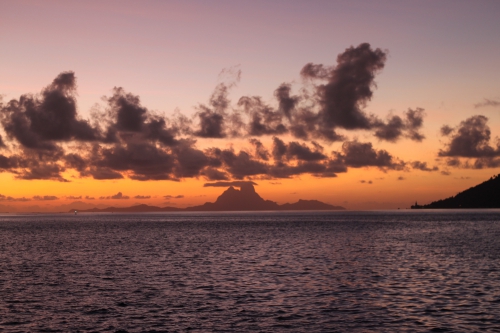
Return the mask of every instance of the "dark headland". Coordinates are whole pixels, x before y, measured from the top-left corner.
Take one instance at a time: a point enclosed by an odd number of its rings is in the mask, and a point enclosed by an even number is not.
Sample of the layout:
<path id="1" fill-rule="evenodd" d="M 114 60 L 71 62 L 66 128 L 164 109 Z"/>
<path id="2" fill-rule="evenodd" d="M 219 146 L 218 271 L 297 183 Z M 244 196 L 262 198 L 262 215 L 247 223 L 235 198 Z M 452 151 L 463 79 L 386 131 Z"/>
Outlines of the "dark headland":
<path id="1" fill-rule="evenodd" d="M 418 205 L 417 203 L 410 208 L 415 209 L 435 209 L 458 208 L 500 208 L 500 174 L 499 174 L 480 184 L 457 194 L 457 195 L 444 199 L 436 201 L 426 205 Z"/>
<path id="2" fill-rule="evenodd" d="M 231 186 L 220 195 L 215 202 L 207 202 L 202 205 L 183 208 L 150 206 L 145 204 L 128 207 L 110 207 L 102 209 L 95 208 L 86 210 L 77 210 L 80 212 L 163 212 L 186 211 L 271 211 L 308 210 L 312 211 L 317 210 L 345 210 L 345 208 L 340 206 L 335 206 L 321 202 L 317 200 L 300 200 L 295 203 L 287 203 L 281 205 L 273 201 L 263 199 L 255 190 L 254 185 L 250 182 L 241 182 L 240 184 Z M 240 187 L 240 189 L 235 189 L 235 187 Z M 70 212 L 76 211 L 71 209 Z"/>

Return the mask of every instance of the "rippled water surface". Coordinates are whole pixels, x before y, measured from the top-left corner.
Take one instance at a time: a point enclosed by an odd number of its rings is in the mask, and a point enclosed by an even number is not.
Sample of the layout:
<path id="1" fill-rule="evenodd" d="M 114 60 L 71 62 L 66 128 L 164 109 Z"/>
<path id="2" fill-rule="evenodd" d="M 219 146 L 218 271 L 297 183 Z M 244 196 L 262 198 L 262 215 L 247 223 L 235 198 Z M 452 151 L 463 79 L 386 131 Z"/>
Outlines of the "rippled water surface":
<path id="1" fill-rule="evenodd" d="M 294 213 L 219 213 L 71 215 L 34 215 L 28 216 L 0 215 L 0 332 L 177 332 L 190 331 L 335 332 L 472 332 L 483 331 L 500 332 L 500 210 L 481 211 L 429 211 Z"/>

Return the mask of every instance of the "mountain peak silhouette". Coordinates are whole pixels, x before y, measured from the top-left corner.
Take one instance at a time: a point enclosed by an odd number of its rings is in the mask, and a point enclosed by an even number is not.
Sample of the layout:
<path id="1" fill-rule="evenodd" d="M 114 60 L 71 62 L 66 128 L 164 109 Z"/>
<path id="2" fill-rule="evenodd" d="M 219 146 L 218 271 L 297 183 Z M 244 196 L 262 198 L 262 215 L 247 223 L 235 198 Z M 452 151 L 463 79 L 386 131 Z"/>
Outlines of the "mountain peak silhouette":
<path id="1" fill-rule="evenodd" d="M 219 187 L 228 187 L 216 200 L 214 203 L 208 202 L 202 205 L 190 207 L 184 209 L 172 207 L 159 207 L 143 205 L 122 208 L 114 207 L 110 207 L 103 209 L 99 209 L 79 210 L 79 212 L 132 212 L 187 211 L 245 211 L 294 210 L 345 210 L 345 208 L 340 206 L 335 206 L 315 200 L 300 200 L 295 203 L 288 203 L 280 205 L 273 201 L 263 199 L 255 190 L 253 182 L 240 181 L 238 182 L 230 182 L 216 183 L 215 185 Z M 234 188 L 239 187 L 239 189 Z"/>
<path id="2" fill-rule="evenodd" d="M 214 203 L 208 202 L 203 205 L 185 208 L 188 210 L 197 210 L 201 211 L 205 210 L 212 211 L 249 211 L 272 210 L 344 210 L 344 207 L 331 205 L 315 200 L 303 200 L 301 199 L 297 202 L 292 204 L 288 203 L 280 205 L 273 201 L 263 199 L 255 190 L 253 182 L 236 182 L 232 183 L 231 182 L 220 184 L 229 186 L 216 200 Z M 240 189 L 235 189 L 235 187 L 239 187 Z"/>
<path id="3" fill-rule="evenodd" d="M 257 210 L 275 210 L 279 209 L 279 205 L 272 201 L 263 199 L 256 191 L 252 183 L 243 183 L 233 186 L 231 186 L 227 189 L 216 199 L 215 203 L 206 203 L 200 206 L 191 207 L 192 209 L 209 210 L 234 211 Z M 240 186 L 240 190 L 234 188 Z"/>

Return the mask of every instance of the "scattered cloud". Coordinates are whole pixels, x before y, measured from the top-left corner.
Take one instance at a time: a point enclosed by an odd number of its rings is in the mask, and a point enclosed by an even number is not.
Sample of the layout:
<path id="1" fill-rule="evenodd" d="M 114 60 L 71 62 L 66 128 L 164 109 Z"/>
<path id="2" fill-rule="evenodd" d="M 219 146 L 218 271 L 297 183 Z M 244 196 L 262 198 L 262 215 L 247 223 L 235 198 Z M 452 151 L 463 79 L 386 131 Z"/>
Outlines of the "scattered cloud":
<path id="1" fill-rule="evenodd" d="M 152 197 L 148 195 L 148 196 L 137 195 L 133 197 L 136 199 L 149 199 Z"/>
<path id="2" fill-rule="evenodd" d="M 174 196 L 170 195 L 165 195 L 164 198 L 167 199 L 179 199 L 184 198 L 184 195 L 178 195 Z"/>
<path id="3" fill-rule="evenodd" d="M 16 198 L 11 196 L 7 196 L 0 194 L 0 201 L 7 201 L 20 202 L 24 202 L 31 201 L 31 199 L 23 197 L 20 198 Z"/>
<path id="4" fill-rule="evenodd" d="M 33 200 L 47 201 L 58 200 L 59 198 L 55 196 L 46 195 L 44 196 L 35 195 L 34 197 L 33 195 Z"/>
<path id="5" fill-rule="evenodd" d="M 102 200 L 105 199 L 118 199 L 116 200 L 123 199 L 130 199 L 130 197 L 128 196 L 124 196 L 121 191 L 116 194 L 111 196 L 102 196 L 98 198 Z"/>
<path id="6" fill-rule="evenodd" d="M 492 146 L 490 142 L 491 136 L 490 128 L 487 124 L 488 118 L 482 115 L 475 115 L 463 121 L 449 133 L 450 142 L 446 143 L 444 148 L 439 151 L 438 156 L 445 157 L 449 157 L 445 163 L 451 167 L 458 167 L 479 169 L 486 168 L 495 168 L 500 166 L 500 141 L 496 141 L 496 147 Z M 461 161 L 460 158 L 465 158 L 465 161 Z"/>
<path id="7" fill-rule="evenodd" d="M 66 199 L 73 200 L 81 200 L 82 198 L 82 196 L 66 196 Z"/>
<path id="8" fill-rule="evenodd" d="M 373 182 L 371 180 L 365 181 L 367 180 L 361 180 L 360 183 L 366 184 L 364 183 L 368 184 L 372 184 Z"/>
<path id="9" fill-rule="evenodd" d="M 440 169 L 436 166 L 431 167 L 427 166 L 427 162 L 414 161 L 410 163 L 413 169 L 430 172 L 434 171 L 438 171 Z"/>
<path id="10" fill-rule="evenodd" d="M 78 114 L 76 76 L 74 72 L 62 72 L 38 94 L 27 94 L 0 105 L 0 123 L 6 136 L 0 136 L 0 148 L 14 146 L 19 148 L 6 155 L 0 155 L 0 172 L 11 172 L 16 178 L 30 180 L 40 179 L 68 182 L 62 175 L 68 171 L 76 171 L 80 177 L 107 180 L 128 178 L 140 181 L 163 180 L 178 181 L 185 178 L 201 178 L 216 182 L 250 179 L 270 179 L 289 178 L 305 174 L 321 177 L 335 177 L 351 168 L 374 167 L 384 170 L 403 170 L 407 164 L 384 150 L 378 150 L 369 142 L 360 142 L 349 139 L 349 132 L 362 130 L 380 140 L 395 142 L 405 138 L 419 142 L 425 138 L 421 132 L 425 111 L 421 108 L 411 108 L 398 115 L 392 113 L 383 119 L 366 111 L 366 107 L 372 98 L 376 87 L 375 79 L 385 66 L 388 51 L 372 47 L 368 42 L 347 48 L 336 57 L 336 64 L 328 65 L 307 63 L 300 72 L 304 85 L 294 93 L 291 83 L 283 82 L 272 93 L 274 101 L 258 96 L 241 96 L 234 104 L 229 98 L 229 92 L 240 80 L 241 72 L 238 67 L 223 70 L 218 83 L 207 103 L 198 105 L 196 114 L 189 118 L 177 112 L 168 117 L 150 110 L 142 104 L 140 97 L 119 87 L 113 89 L 110 96 L 104 97 L 102 108 L 94 109 L 87 120 Z M 249 146 L 240 149 L 216 147 L 221 138 L 235 138 L 248 140 Z M 344 143 L 339 151 L 326 152 L 324 146 L 336 141 Z M 216 146 L 199 148 L 197 141 L 206 139 Z M 452 156 L 454 146 L 443 151 L 444 156 Z M 268 148 L 265 144 L 265 135 L 273 141 Z M 126 198 L 111 196 L 100 198 L 121 199 Z"/>

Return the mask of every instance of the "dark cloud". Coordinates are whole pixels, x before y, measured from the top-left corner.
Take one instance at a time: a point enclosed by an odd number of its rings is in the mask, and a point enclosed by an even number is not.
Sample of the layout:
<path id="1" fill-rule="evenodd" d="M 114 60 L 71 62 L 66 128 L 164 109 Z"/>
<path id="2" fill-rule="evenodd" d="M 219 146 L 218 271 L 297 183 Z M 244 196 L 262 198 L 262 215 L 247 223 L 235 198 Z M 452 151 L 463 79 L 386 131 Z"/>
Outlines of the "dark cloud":
<path id="1" fill-rule="evenodd" d="M 194 132 L 195 135 L 200 137 L 207 138 L 222 138 L 226 137 L 224 129 L 224 116 L 213 111 L 208 109 L 204 109 L 204 110 L 198 113 L 200 124 L 200 129 Z"/>
<path id="2" fill-rule="evenodd" d="M 301 161 L 297 163 L 292 165 L 280 162 L 275 164 L 274 166 L 270 166 L 268 173 L 271 176 L 277 178 L 289 178 L 293 176 L 298 175 L 305 173 L 310 173 L 314 175 L 319 177 L 324 175 L 327 170 L 327 166 L 323 163 L 313 162 L 303 162 Z"/>
<path id="3" fill-rule="evenodd" d="M 58 200 L 59 198 L 55 196 L 51 196 L 47 195 L 43 196 L 35 195 L 34 197 L 33 195 L 33 200 L 48 201 Z"/>
<path id="4" fill-rule="evenodd" d="M 287 144 L 286 144 L 280 139 L 276 137 L 273 137 L 273 156 L 276 161 L 280 161 L 285 156 L 288 160 L 292 159 L 296 159 L 304 161 L 314 161 L 323 160 L 328 157 L 322 153 L 323 147 L 315 142 L 312 142 L 314 148 L 311 148 L 305 145 L 298 142 L 293 141 Z"/>
<path id="5" fill-rule="evenodd" d="M 491 168 L 495 168 L 500 167 L 500 158 L 496 158 L 487 157 L 483 158 L 480 158 L 476 159 L 472 165 L 468 165 L 467 163 L 465 167 L 470 168 L 476 169 Z"/>
<path id="6" fill-rule="evenodd" d="M 440 169 L 436 166 L 432 167 L 427 166 L 427 162 L 413 161 L 415 162 L 411 162 L 411 165 L 413 169 L 417 169 L 423 171 L 431 172 L 432 171 L 437 171 Z"/>
<path id="7" fill-rule="evenodd" d="M 175 137 L 180 129 L 176 126 L 169 128 L 167 126 L 166 120 L 162 118 L 153 116 L 149 120 L 149 122 L 144 125 L 144 132 L 145 138 L 153 141 L 157 141 L 166 146 L 173 146 L 177 145 L 178 141 Z M 181 124 L 177 126 L 182 126 Z"/>
<path id="8" fill-rule="evenodd" d="M 308 108 L 296 111 L 289 127 L 291 133 L 297 138 L 306 139 L 311 136 L 330 141 L 339 141 L 344 140 L 343 136 L 336 133 L 335 129 L 340 128 L 347 130 L 375 130 L 374 135 L 379 139 L 394 142 L 403 137 L 420 142 L 425 138 L 420 132 L 423 125 L 424 110 L 420 108 L 410 109 L 404 113 L 404 117 L 393 115 L 389 116 L 386 122 L 371 114 L 367 114 L 364 110 L 367 103 L 371 100 L 375 83 L 375 75 L 383 69 L 387 56 L 387 52 L 380 49 L 372 49 L 369 44 L 363 43 L 356 47 L 350 47 L 337 56 L 337 65 L 332 67 L 310 63 L 303 67 L 301 74 L 303 78 L 315 80 L 326 80 L 327 83 L 315 85 L 315 92 L 314 96 L 319 109 L 317 113 Z M 294 107 L 296 103 L 301 100 L 296 97 Z M 302 99 L 310 101 L 307 97 Z"/>
<path id="9" fill-rule="evenodd" d="M 397 141 L 403 134 L 404 124 L 403 120 L 399 116 L 390 116 L 386 123 L 381 123 L 376 130 L 374 134 L 377 138 L 393 142 Z"/>
<path id="10" fill-rule="evenodd" d="M 98 198 L 102 200 L 105 199 L 118 199 L 116 200 L 125 199 L 130 199 L 130 197 L 128 196 L 124 196 L 121 191 L 116 194 L 111 196 L 102 196 Z"/>
<path id="11" fill-rule="evenodd" d="M 125 92 L 123 88 L 119 87 L 115 87 L 113 91 L 113 95 L 107 99 L 112 117 L 116 119 L 115 126 L 117 130 L 122 131 L 138 132 L 142 131 L 145 121 L 146 121 L 147 109 L 141 106 L 139 97 Z"/>
<path id="12" fill-rule="evenodd" d="M 70 153 L 66 155 L 65 154 L 64 159 L 66 167 L 74 169 L 80 172 L 81 173 L 85 173 L 85 171 L 88 165 L 88 161 L 79 154 L 71 153 Z"/>
<path id="13" fill-rule="evenodd" d="M 424 109 L 420 108 L 416 108 L 415 110 L 409 109 L 405 112 L 405 128 L 407 132 L 406 136 L 410 139 L 415 141 L 420 142 L 426 137 L 418 131 L 423 127 L 423 119 L 425 115 Z"/>
<path id="14" fill-rule="evenodd" d="M 91 126 L 88 121 L 77 118 L 77 112 L 75 95 L 76 91 L 76 79 L 73 72 L 63 72 L 48 86 L 43 90 L 40 96 L 28 95 L 23 95 L 17 100 L 11 100 L 2 110 L 1 122 L 8 137 L 17 141 L 25 148 L 48 150 L 56 150 L 56 142 L 66 142 L 71 140 L 82 141 L 94 141 L 98 139 L 100 134 L 97 128 Z"/>
<path id="15" fill-rule="evenodd" d="M 476 108 L 487 107 L 499 107 L 500 105 L 500 101 L 488 99 L 484 99 L 484 101 L 479 103 L 474 104 L 475 109 Z"/>
<path id="16" fill-rule="evenodd" d="M 475 115 L 461 122 L 457 129 L 453 133 L 450 138 L 450 142 L 445 145 L 445 149 L 440 150 L 438 154 L 440 156 L 475 158 L 492 158 L 496 156 L 500 156 L 500 148 L 497 143 L 497 147 L 493 148 L 490 144 L 491 131 L 487 124 L 488 118 L 481 115 Z"/>
<path id="17" fill-rule="evenodd" d="M 255 157 L 262 160 L 268 161 L 270 157 L 270 156 L 269 152 L 259 140 L 255 139 L 250 139 L 250 143 L 254 146 L 255 150 Z"/>
<path id="18" fill-rule="evenodd" d="M 182 145 L 174 149 L 175 157 L 177 164 L 175 168 L 175 173 L 176 177 L 180 178 L 187 177 L 194 177 L 200 175 L 201 170 L 205 167 L 209 165 L 210 161 L 203 151 L 193 148 L 188 145 Z"/>
<path id="19" fill-rule="evenodd" d="M 122 174 L 118 172 L 114 171 L 110 168 L 104 167 L 92 167 L 86 174 L 90 175 L 95 179 L 99 180 L 116 179 L 120 179 L 124 178 Z"/>
<path id="20" fill-rule="evenodd" d="M 225 83 L 220 83 L 216 88 L 211 97 L 208 106 L 204 105 L 199 105 L 199 111 L 196 115 L 199 119 L 199 129 L 194 131 L 194 135 L 205 138 L 222 138 L 227 137 L 225 120 L 230 103 L 228 96 L 230 85 L 229 86 Z M 238 81 L 239 79 L 239 73 L 238 75 Z"/>
<path id="21" fill-rule="evenodd" d="M 448 160 L 447 158 L 446 164 L 447 166 L 454 167 L 459 167 L 461 164 L 460 160 L 457 158 L 449 158 Z"/>
<path id="22" fill-rule="evenodd" d="M 280 161 L 287 152 L 287 145 L 282 140 L 277 137 L 273 137 L 273 148 L 272 152 L 274 160 L 276 161 Z"/>
<path id="23" fill-rule="evenodd" d="M 214 168 L 208 167 L 209 168 L 205 168 L 201 173 L 201 175 L 205 176 L 208 180 L 229 180 L 229 177 L 227 173 Z"/>
<path id="24" fill-rule="evenodd" d="M 448 125 L 444 125 L 440 128 L 440 132 L 442 136 L 447 136 L 451 134 L 454 130 L 453 128 Z"/>
<path id="25" fill-rule="evenodd" d="M 441 174 L 446 176 L 451 175 L 451 174 L 452 173 L 447 170 L 443 170 L 442 169 Z"/>
<path id="26" fill-rule="evenodd" d="M 289 142 L 287 149 L 287 154 L 292 157 L 299 159 L 297 160 L 310 161 L 314 161 L 323 160 L 327 158 L 322 152 L 317 149 L 323 149 L 319 147 L 321 146 L 316 145 L 316 150 L 312 150 L 305 145 L 297 142 Z"/>
<path id="27" fill-rule="evenodd" d="M 405 167 L 405 163 L 394 158 L 391 154 L 384 150 L 376 150 L 373 148 L 371 143 L 363 143 L 356 141 L 346 141 L 342 146 L 342 152 L 337 154 L 337 158 L 342 159 L 345 165 L 356 168 L 370 166 L 374 166 L 383 169 L 403 170 Z"/>
<path id="28" fill-rule="evenodd" d="M 54 163 L 39 163 L 33 160 L 28 162 L 29 166 L 27 169 L 23 169 L 20 173 L 16 175 L 16 178 L 28 180 L 54 180 L 62 182 L 69 182 L 60 175 L 65 169 L 59 165 Z"/>
<path id="29" fill-rule="evenodd" d="M 11 171 L 12 169 L 16 169 L 18 166 L 18 160 L 16 157 L 6 156 L 0 154 L 0 171 L 6 170 Z"/>
<path id="30" fill-rule="evenodd" d="M 228 93 L 239 79 L 241 71 L 233 69 L 221 72 L 233 77 L 233 82 L 219 83 L 207 103 L 198 106 L 196 115 L 190 119 L 178 112 L 169 118 L 149 110 L 142 105 L 139 97 L 119 87 L 113 89 L 110 97 L 102 98 L 106 105 L 92 109 L 90 120 L 84 120 L 77 114 L 76 95 L 76 79 L 73 72 L 63 72 L 38 95 L 24 95 L 1 106 L 0 121 L 7 136 L 0 137 L 0 146 L 21 147 L 8 155 L 0 155 L 0 171 L 12 172 L 16 178 L 67 181 L 62 175 L 69 170 L 76 170 L 80 176 L 98 179 L 171 180 L 202 177 L 208 180 L 255 179 L 287 178 L 302 174 L 310 174 L 317 177 L 335 177 L 349 167 L 375 166 L 384 170 L 404 168 L 404 164 L 384 150 L 375 150 L 371 145 L 350 141 L 345 142 L 341 150 L 330 155 L 326 154 L 322 146 L 313 140 L 324 142 L 345 141 L 346 137 L 337 130 L 370 130 L 381 140 L 396 141 L 404 137 L 418 141 L 422 140 L 423 109 L 408 110 L 402 115 L 391 115 L 384 121 L 365 111 L 366 105 L 371 99 L 375 88 L 375 75 L 385 67 L 387 52 L 364 43 L 347 49 L 337 56 L 337 64 L 333 66 L 307 64 L 301 71 L 301 76 L 311 81 L 295 95 L 290 83 L 282 83 L 274 92 L 274 104 L 258 96 L 242 96 L 233 109 Z M 251 146 L 238 151 L 232 148 L 197 148 L 196 138 L 244 138 L 249 140 Z M 266 148 L 258 136 L 273 136 L 272 146 Z M 291 142 L 284 142 L 281 136 L 285 134 L 294 138 Z"/>
<path id="31" fill-rule="evenodd" d="M 362 110 L 372 96 L 375 85 L 374 78 L 376 73 L 383 69 L 388 54 L 380 49 L 373 50 L 368 42 L 355 47 L 350 47 L 337 56 L 337 66 L 330 68 L 319 65 L 307 64 L 300 73 L 306 78 L 329 80 L 328 83 L 316 86 L 316 91 L 321 107 L 320 113 L 321 125 L 329 128 L 338 127 L 346 129 L 371 129 L 372 119 Z"/>
<path id="32" fill-rule="evenodd" d="M 307 63 L 302 69 L 300 73 L 303 78 L 322 79 L 327 79 L 331 75 L 331 71 L 332 69 L 321 64 L 317 64 Z"/>
<path id="33" fill-rule="evenodd" d="M 278 110 L 275 110 L 263 102 L 260 97 L 252 96 L 254 97 L 241 97 L 237 105 L 243 108 L 244 112 L 250 117 L 249 124 L 247 125 L 248 135 L 255 136 L 284 134 L 288 131 L 286 127 L 283 123 L 283 113 Z"/>
<path id="34" fill-rule="evenodd" d="M 277 99 L 279 103 L 279 111 L 283 114 L 289 119 L 291 118 L 292 112 L 295 108 L 300 98 L 297 96 L 291 96 L 290 91 L 291 93 L 291 84 L 283 83 L 275 90 L 274 94 Z"/>
<path id="35" fill-rule="evenodd" d="M 213 157 L 220 160 L 223 164 L 227 172 L 231 174 L 233 178 L 240 179 L 244 178 L 244 177 L 262 174 L 267 174 L 268 169 L 268 165 L 260 161 L 253 159 L 246 151 L 241 151 L 236 154 L 233 149 L 224 149 L 226 150 L 214 151 L 217 154 Z"/>
<path id="36" fill-rule="evenodd" d="M 66 199 L 73 200 L 81 200 L 82 198 L 82 196 L 66 196 Z"/>
<path id="37" fill-rule="evenodd" d="M 367 180 L 362 180 L 360 182 L 362 183 L 371 184 L 374 183 L 370 180 L 366 181 Z"/>
<path id="38" fill-rule="evenodd" d="M 136 199 L 149 199 L 152 197 L 148 195 L 148 196 L 137 195 L 133 197 Z"/>
<path id="39" fill-rule="evenodd" d="M 416 110 L 408 109 L 404 114 L 405 118 L 404 120 L 400 117 L 396 115 L 389 116 L 386 123 L 380 122 L 376 122 L 372 125 L 376 129 L 374 134 L 378 139 L 395 142 L 403 136 L 415 141 L 420 142 L 426 137 L 418 131 L 423 127 L 423 118 L 425 114 L 424 109 L 420 108 L 414 109 Z"/>
<path id="40" fill-rule="evenodd" d="M 405 180 L 405 178 L 401 176 L 400 176 L 396 179 L 400 181 Z"/>
<path id="41" fill-rule="evenodd" d="M 125 141 L 138 140 L 158 142 L 166 146 L 174 146 L 178 143 L 175 137 L 180 129 L 176 126 L 168 127 L 168 119 L 152 114 L 148 109 L 141 105 L 139 96 L 128 93 L 122 88 L 114 88 L 112 96 L 106 99 L 110 110 L 104 115 L 99 116 L 107 123 L 106 136 L 103 140 L 108 143 L 117 143 Z"/>
<path id="42" fill-rule="evenodd" d="M 175 161 L 171 154 L 153 144 L 143 141 L 141 142 L 132 142 L 125 144 L 117 144 L 109 148 L 101 147 L 94 153 L 92 159 L 95 166 L 101 168 L 106 168 L 112 171 L 110 175 L 114 178 L 121 178 L 121 172 L 131 172 L 129 178 L 137 180 L 165 180 L 173 178 L 171 174 Z"/>
<path id="43" fill-rule="evenodd" d="M 206 183 L 205 182 L 204 187 L 231 187 L 229 186 L 240 187 L 249 185 L 258 185 L 258 184 L 252 181 L 233 181 L 229 182 L 224 182 Z"/>
<path id="44" fill-rule="evenodd" d="M 1 135 L 0 136 L 0 149 L 5 148 L 6 148 L 6 146 Z"/>
<path id="45" fill-rule="evenodd" d="M 184 198 L 184 195 L 175 195 L 177 196 L 169 195 L 165 195 L 164 198 L 167 199 L 179 199 Z"/>
<path id="46" fill-rule="evenodd" d="M 233 178 L 240 179 L 254 176 L 275 178 L 288 178 L 302 174 L 310 174 L 317 177 L 336 177 L 338 173 L 347 172 L 347 167 L 377 167 L 383 170 L 406 170 L 406 163 L 394 157 L 386 151 L 374 149 L 371 143 L 362 143 L 354 141 L 344 143 L 340 152 L 333 152 L 331 158 L 320 152 L 323 148 L 313 141 L 312 147 L 295 142 L 286 143 L 274 136 L 273 141 L 273 156 L 274 164 L 265 163 L 253 158 L 247 153 L 243 151 L 236 153 L 233 149 L 219 150 L 213 148 L 210 152 L 214 159 L 221 160 L 223 168 L 229 172 Z"/>
<path id="47" fill-rule="evenodd" d="M 88 200 L 95 200 L 95 197 L 87 196 L 85 196 L 85 199 Z"/>

